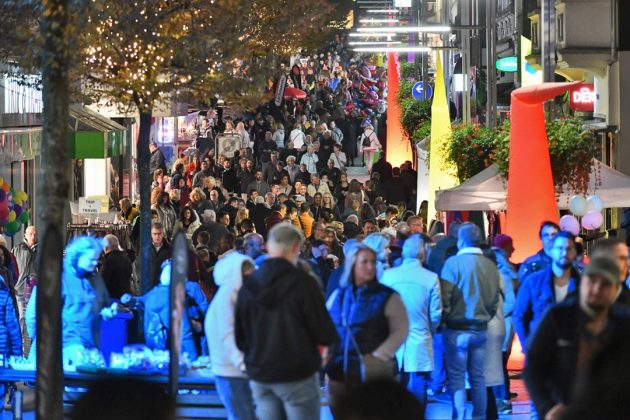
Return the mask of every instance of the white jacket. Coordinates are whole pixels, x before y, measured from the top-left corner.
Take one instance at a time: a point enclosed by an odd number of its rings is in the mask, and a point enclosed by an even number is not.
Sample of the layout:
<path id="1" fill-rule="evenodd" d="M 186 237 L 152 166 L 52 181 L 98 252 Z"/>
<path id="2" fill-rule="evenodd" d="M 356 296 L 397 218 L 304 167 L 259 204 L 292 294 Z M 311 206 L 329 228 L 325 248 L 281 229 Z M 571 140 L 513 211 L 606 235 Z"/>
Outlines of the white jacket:
<path id="1" fill-rule="evenodd" d="M 242 264 L 247 261 L 254 264 L 252 259 L 235 251 L 230 251 L 220 258 L 213 270 L 214 281 L 219 288 L 212 301 L 205 317 L 204 328 L 208 343 L 211 362 L 211 370 L 216 376 L 247 378 L 246 374 L 241 369 L 244 364 L 243 353 L 237 348 L 234 337 L 234 315 L 237 296 L 242 284 Z"/>
<path id="2" fill-rule="evenodd" d="M 289 141 L 292 141 L 294 144 L 294 148 L 295 148 L 299 150 L 304 145 L 305 139 L 305 134 L 299 129 L 293 129 L 290 133 L 289 137 Z"/>
<path id="3" fill-rule="evenodd" d="M 409 332 L 406 340 L 396 353 L 399 368 L 404 367 L 404 372 L 422 372 L 433 371 L 434 365 L 433 347 L 432 343 L 433 335 L 439 325 L 441 318 L 441 300 L 439 279 L 436 274 L 422 267 L 420 261 L 416 259 L 405 259 L 401 266 L 389 269 L 385 271 L 380 282 L 384 285 L 394 289 L 401 297 L 406 308 L 409 321 Z"/>

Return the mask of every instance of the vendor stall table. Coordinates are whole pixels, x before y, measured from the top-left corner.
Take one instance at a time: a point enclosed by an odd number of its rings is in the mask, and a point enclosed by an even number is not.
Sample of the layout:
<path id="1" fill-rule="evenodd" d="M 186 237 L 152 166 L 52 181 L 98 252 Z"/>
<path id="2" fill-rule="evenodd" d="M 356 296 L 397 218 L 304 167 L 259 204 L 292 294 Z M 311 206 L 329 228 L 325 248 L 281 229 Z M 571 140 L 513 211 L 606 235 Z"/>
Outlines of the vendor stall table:
<path id="1" fill-rule="evenodd" d="M 190 370 L 187 375 L 179 376 L 179 389 L 191 391 L 177 396 L 177 419 L 227 419 L 227 413 L 215 389 L 213 377 L 200 374 L 194 370 Z M 88 388 L 92 381 L 105 378 L 121 378 L 121 375 L 81 373 L 77 372 L 64 372 L 65 387 L 82 388 Z M 36 374 L 35 370 L 18 370 L 6 368 L 0 368 L 0 382 L 35 382 Z M 141 375 L 141 380 L 162 384 L 166 389 L 168 385 L 168 375 Z M 68 416 L 75 402 L 77 393 L 64 392 L 64 414 Z M 14 419 L 19 420 L 22 407 L 14 407 Z M 21 402 L 21 397 L 15 399 Z M 129 374 L 129 377 L 138 378 Z"/>

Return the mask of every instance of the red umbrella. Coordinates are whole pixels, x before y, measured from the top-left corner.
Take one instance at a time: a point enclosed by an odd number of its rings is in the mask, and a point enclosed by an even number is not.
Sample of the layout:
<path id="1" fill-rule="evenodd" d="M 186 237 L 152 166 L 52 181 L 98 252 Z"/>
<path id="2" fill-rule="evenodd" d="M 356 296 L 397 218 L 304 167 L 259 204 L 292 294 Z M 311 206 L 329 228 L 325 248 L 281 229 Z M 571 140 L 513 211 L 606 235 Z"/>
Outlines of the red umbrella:
<path id="1" fill-rule="evenodd" d="M 286 87 L 284 93 L 284 99 L 290 100 L 291 99 L 305 99 L 307 96 L 306 92 L 303 91 L 295 88 L 290 87 Z"/>

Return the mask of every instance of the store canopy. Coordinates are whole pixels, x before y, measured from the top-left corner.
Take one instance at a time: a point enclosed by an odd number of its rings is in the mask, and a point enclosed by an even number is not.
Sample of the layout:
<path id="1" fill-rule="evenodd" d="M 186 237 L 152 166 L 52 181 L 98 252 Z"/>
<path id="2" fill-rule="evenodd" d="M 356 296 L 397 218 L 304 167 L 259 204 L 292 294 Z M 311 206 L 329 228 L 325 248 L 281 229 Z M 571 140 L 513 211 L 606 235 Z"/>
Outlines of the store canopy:
<path id="1" fill-rule="evenodd" d="M 497 165 L 493 164 L 465 182 L 453 188 L 436 192 L 436 209 L 440 211 L 476 210 L 483 211 L 498 211 L 506 209 L 507 191 L 507 180 L 499 174 Z M 588 194 L 596 194 L 602 199 L 605 208 L 630 207 L 630 177 L 615 170 L 593 158 L 588 189 Z M 570 197 L 574 194 L 567 192 L 559 194 L 557 201 L 559 209 L 567 209 Z"/>
<path id="2" fill-rule="evenodd" d="M 103 116 L 81 104 L 75 104 L 70 106 L 69 112 L 70 116 L 70 127 L 72 131 L 71 137 L 69 143 L 69 157 L 73 159 L 100 158 L 105 158 L 124 154 L 126 137 L 125 136 L 126 128 L 123 126 Z"/>

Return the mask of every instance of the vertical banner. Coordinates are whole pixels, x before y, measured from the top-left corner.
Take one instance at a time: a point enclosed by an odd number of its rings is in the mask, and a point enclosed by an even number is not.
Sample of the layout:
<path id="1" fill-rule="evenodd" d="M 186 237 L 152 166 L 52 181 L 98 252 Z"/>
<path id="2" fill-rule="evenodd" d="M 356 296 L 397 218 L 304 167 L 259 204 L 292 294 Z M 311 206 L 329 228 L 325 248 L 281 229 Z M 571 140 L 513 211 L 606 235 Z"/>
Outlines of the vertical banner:
<path id="1" fill-rule="evenodd" d="M 186 294 L 185 285 L 188 269 L 188 244 L 184 233 L 180 231 L 177 233 L 173 242 L 171 279 L 170 290 L 170 311 L 169 348 L 170 359 L 169 370 L 169 392 L 172 397 L 176 399 L 179 383 L 179 368 L 182 344 L 182 326 L 186 319 L 185 313 L 186 309 Z"/>
<path id="2" fill-rule="evenodd" d="M 446 94 L 445 84 L 440 51 L 437 54 L 437 64 L 434 94 L 431 110 L 431 137 L 429 157 L 429 188 L 428 207 L 427 214 L 428 222 L 435 217 L 435 199 L 436 191 L 451 188 L 459 184 L 446 163 L 445 156 L 445 147 L 451 136 L 451 128 L 449 104 Z"/>
<path id="3" fill-rule="evenodd" d="M 386 160 L 394 167 L 399 166 L 407 160 L 412 160 L 411 141 L 405 137 L 403 131 L 400 120 L 401 116 L 401 112 L 397 100 L 399 85 L 399 75 L 398 54 L 390 52 L 387 54 L 388 64 L 388 85 L 387 108 L 387 128 L 386 151 Z"/>

